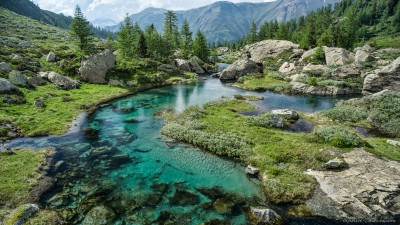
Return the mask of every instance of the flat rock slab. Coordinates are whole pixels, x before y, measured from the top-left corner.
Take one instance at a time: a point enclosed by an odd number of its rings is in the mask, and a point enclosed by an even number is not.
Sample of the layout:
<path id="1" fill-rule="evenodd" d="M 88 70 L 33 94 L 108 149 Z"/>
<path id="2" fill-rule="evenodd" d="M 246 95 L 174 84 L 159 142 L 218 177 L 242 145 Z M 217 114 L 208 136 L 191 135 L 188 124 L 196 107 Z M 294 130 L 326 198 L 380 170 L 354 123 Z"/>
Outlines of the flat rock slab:
<path id="1" fill-rule="evenodd" d="M 321 189 L 333 203 L 335 208 L 348 218 L 369 219 L 391 219 L 393 215 L 400 215 L 400 163 L 383 158 L 379 158 L 371 153 L 366 152 L 362 149 L 357 149 L 343 155 L 344 159 L 349 164 L 349 169 L 337 172 L 331 171 L 316 171 L 310 170 L 305 173 L 315 177 L 319 184 Z"/>

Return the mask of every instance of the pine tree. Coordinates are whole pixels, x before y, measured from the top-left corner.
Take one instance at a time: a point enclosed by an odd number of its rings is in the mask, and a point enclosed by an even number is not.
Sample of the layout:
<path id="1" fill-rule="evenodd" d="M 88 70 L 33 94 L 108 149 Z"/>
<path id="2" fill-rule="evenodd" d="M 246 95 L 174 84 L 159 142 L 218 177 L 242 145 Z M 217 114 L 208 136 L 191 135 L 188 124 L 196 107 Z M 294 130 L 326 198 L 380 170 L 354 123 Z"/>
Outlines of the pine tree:
<path id="1" fill-rule="evenodd" d="M 78 45 L 81 51 L 85 54 L 90 54 L 94 46 L 93 43 L 93 37 L 90 31 L 90 28 L 89 23 L 84 16 L 78 4 L 75 9 L 74 17 L 71 22 L 70 29 L 71 33 L 79 39 Z"/>
<path id="2" fill-rule="evenodd" d="M 147 58 L 148 56 L 148 48 L 145 37 L 143 33 L 144 32 L 140 32 L 139 38 L 136 49 L 137 49 L 137 54 L 139 58 Z"/>
<path id="3" fill-rule="evenodd" d="M 210 53 L 208 48 L 207 41 L 204 34 L 200 31 L 198 31 L 195 39 L 193 43 L 193 51 L 194 55 L 195 55 L 205 62 L 208 62 L 209 60 Z"/>
<path id="4" fill-rule="evenodd" d="M 118 52 L 122 58 L 122 59 L 126 59 L 134 57 L 135 53 L 134 48 L 134 37 L 133 39 L 134 31 L 134 27 L 131 20 L 128 15 L 127 13 L 126 16 L 122 24 L 118 33 L 117 34 L 117 45 L 119 50 Z"/>
<path id="5" fill-rule="evenodd" d="M 179 45 L 179 32 L 178 27 L 176 14 L 172 11 L 167 11 L 166 15 L 165 13 L 164 29 L 163 36 L 166 41 L 168 41 L 169 44 L 171 49 L 172 50 L 176 49 Z"/>
<path id="6" fill-rule="evenodd" d="M 111 33 L 110 32 L 106 40 L 106 48 L 109 49 L 113 49 L 114 41 L 114 39 Z"/>
<path id="7" fill-rule="evenodd" d="M 248 43 L 251 44 L 256 42 L 257 40 L 257 27 L 254 21 L 252 21 L 252 22 L 249 34 L 248 35 Z"/>
<path id="8" fill-rule="evenodd" d="M 190 27 L 188 21 L 185 19 L 182 26 L 181 31 L 181 46 L 182 54 L 184 58 L 188 58 L 191 52 L 192 48 L 192 41 L 193 43 L 192 36 L 192 32 L 190 31 Z M 213 43 L 214 45 L 216 44 L 214 43 Z"/>

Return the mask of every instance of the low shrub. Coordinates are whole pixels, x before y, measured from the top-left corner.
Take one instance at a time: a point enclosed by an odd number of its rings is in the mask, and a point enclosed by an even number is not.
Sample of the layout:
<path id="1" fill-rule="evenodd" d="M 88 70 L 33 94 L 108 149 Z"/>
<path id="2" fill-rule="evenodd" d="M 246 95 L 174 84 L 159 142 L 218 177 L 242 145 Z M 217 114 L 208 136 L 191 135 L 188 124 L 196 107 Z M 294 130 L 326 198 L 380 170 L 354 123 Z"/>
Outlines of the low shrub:
<path id="1" fill-rule="evenodd" d="M 307 84 L 313 86 L 318 86 L 318 78 L 314 77 L 309 77 L 307 80 Z"/>
<path id="2" fill-rule="evenodd" d="M 350 106 L 344 105 L 342 106 L 337 107 L 318 113 L 321 115 L 329 118 L 336 121 L 343 122 L 348 122 L 357 123 L 367 119 L 368 115 L 367 111 L 362 109 Z"/>
<path id="3" fill-rule="evenodd" d="M 356 134 L 343 127 L 337 126 L 331 126 L 327 127 L 321 127 L 317 128 L 314 132 L 314 135 L 323 140 L 324 142 L 329 143 L 336 147 L 344 148 L 357 147 L 365 146 L 365 141 Z"/>

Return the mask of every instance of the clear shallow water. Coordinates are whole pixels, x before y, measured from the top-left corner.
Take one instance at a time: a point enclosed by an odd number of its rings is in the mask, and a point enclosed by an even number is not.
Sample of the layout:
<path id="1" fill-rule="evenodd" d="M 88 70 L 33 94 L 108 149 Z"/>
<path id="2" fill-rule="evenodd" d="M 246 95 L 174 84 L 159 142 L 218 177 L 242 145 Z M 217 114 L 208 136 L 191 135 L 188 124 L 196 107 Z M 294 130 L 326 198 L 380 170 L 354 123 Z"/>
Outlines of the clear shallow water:
<path id="1" fill-rule="evenodd" d="M 98 132 L 78 130 L 60 137 L 24 138 L 13 140 L 6 147 L 42 147 L 53 146 L 57 149 L 56 164 L 51 170 L 51 175 L 56 178 L 55 187 L 41 200 L 45 207 L 59 210 L 71 223 L 80 224 L 93 207 L 104 206 L 114 213 L 109 217 L 117 224 L 142 224 L 171 222 L 177 224 L 198 224 L 216 218 L 234 224 L 246 224 L 244 212 L 247 206 L 256 205 L 264 199 L 257 180 L 247 177 L 244 173 L 244 165 L 216 156 L 193 147 L 166 139 L 159 134 L 164 122 L 154 114 L 164 109 L 180 111 L 191 105 L 200 105 L 223 96 L 230 96 L 234 94 L 250 94 L 263 96 L 265 100 L 255 103 L 260 111 L 282 108 L 289 108 L 300 111 L 311 112 L 331 108 L 337 99 L 330 97 L 291 96 L 267 92 L 263 93 L 248 92 L 226 86 L 216 79 L 209 79 L 194 85 L 178 85 L 151 90 L 111 102 L 86 119 L 82 129 L 95 128 Z M 138 123 L 123 122 L 128 116 L 138 118 Z M 221 204 L 230 207 L 219 207 Z"/>

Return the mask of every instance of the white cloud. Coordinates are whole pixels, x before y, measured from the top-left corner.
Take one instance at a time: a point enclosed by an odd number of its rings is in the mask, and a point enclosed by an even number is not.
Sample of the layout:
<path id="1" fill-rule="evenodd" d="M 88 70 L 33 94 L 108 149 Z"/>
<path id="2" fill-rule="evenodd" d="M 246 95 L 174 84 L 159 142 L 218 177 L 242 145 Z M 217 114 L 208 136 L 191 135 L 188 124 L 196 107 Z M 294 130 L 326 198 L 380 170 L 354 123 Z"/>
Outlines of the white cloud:
<path id="1" fill-rule="evenodd" d="M 55 0 L 36 0 L 36 1 L 42 9 L 50 10 L 57 13 L 61 13 L 72 16 L 76 5 L 79 4 L 84 14 L 89 20 L 93 20 L 97 18 L 110 18 L 120 22 L 127 12 L 129 14 L 137 13 L 148 7 L 154 7 L 175 10 L 179 10 L 195 8 L 216 2 L 216 0 L 199 0 L 195 1 L 191 0 Z M 242 2 L 264 2 L 275 1 L 273 0 L 230 0 L 235 3 Z"/>

